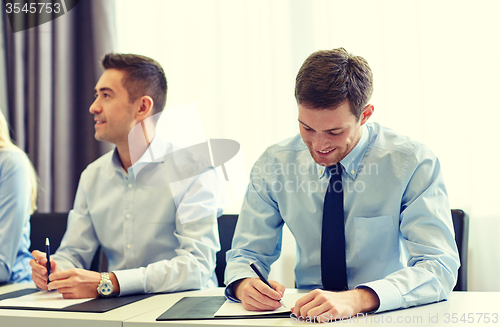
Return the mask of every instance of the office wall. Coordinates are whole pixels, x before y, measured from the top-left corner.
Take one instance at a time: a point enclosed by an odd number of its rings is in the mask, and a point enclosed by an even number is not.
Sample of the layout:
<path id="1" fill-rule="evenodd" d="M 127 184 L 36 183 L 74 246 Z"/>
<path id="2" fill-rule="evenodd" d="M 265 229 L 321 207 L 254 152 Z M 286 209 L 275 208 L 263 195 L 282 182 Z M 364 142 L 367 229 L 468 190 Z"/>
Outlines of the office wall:
<path id="1" fill-rule="evenodd" d="M 371 102 L 376 106 L 372 119 L 427 144 L 440 158 L 449 193 L 451 207 L 464 209 L 471 217 L 469 277 L 469 290 L 500 290 L 499 241 L 497 234 L 500 215 L 496 207 L 499 191 L 500 130 L 497 125 L 500 114 L 500 45 L 498 41 L 500 25 L 497 15 L 500 10 L 500 2 L 495 0 L 465 1 L 437 0 L 385 0 L 345 1 L 323 0 L 306 1 L 294 0 L 205 0 L 201 1 L 149 0 L 121 0 L 117 2 L 118 51 L 140 53 L 155 58 L 164 66 L 169 82 L 167 108 L 196 100 L 207 138 L 228 138 L 236 140 L 241 144 L 247 171 L 267 146 L 297 133 L 297 110 L 293 96 L 294 81 L 297 70 L 308 55 L 316 50 L 342 47 L 367 59 L 374 71 L 375 91 Z M 294 262 L 293 239 L 286 233 L 283 260 L 273 267 L 273 276 L 293 287 L 292 267 Z M 240 202 L 225 211 L 237 214 Z"/>

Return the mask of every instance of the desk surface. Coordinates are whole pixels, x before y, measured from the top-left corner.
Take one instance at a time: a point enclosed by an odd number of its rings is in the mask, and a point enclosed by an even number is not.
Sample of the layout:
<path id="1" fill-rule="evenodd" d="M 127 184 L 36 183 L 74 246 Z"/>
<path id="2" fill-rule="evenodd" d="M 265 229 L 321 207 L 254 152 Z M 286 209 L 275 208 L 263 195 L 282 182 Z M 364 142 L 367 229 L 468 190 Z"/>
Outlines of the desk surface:
<path id="1" fill-rule="evenodd" d="M 99 327 L 103 326 L 130 327 L 137 327 L 158 325 L 179 326 L 183 327 L 194 326 L 242 326 L 246 327 L 251 326 L 310 326 L 310 324 L 289 318 L 283 319 L 245 319 L 223 320 L 171 321 L 157 322 L 155 319 L 184 296 L 215 296 L 223 294 L 223 287 L 218 289 L 157 295 L 104 313 L 83 313 L 52 311 L 24 310 L 10 310 L 0 309 L 0 326 L 26 326 L 49 327 L 68 326 L 75 327 L 86 326 Z M 449 300 L 427 305 L 377 314 L 361 315 L 348 321 L 336 322 L 339 323 L 356 323 L 360 325 L 382 326 L 439 326 L 472 325 L 500 326 L 500 292 L 453 292 Z M 10 292 L 28 287 L 34 287 L 30 284 L 14 284 L 0 287 L 0 294 Z M 286 292 L 298 292 L 290 289 Z"/>
<path id="2" fill-rule="evenodd" d="M 0 326 L 25 326 L 48 327 L 70 326 L 73 327 L 122 327 L 125 320 L 147 312 L 158 307 L 167 305 L 171 302 L 162 302 L 152 299 L 157 296 L 153 296 L 118 308 L 104 313 L 83 313 L 54 311 L 32 310 L 18 310 L 0 309 Z M 0 287 L 0 294 L 2 294 L 26 288 L 33 288 L 34 284 L 11 284 Z M 184 294 L 195 293 L 197 292 L 187 292 Z"/>
<path id="3" fill-rule="evenodd" d="M 355 323 L 359 325 L 378 326 L 454 326 L 458 324 L 472 326 L 478 325 L 495 326 L 500 326 L 500 292 L 453 292 L 449 300 L 411 308 L 376 314 L 367 314 L 352 318 L 348 321 L 340 321 L 336 323 Z M 311 326 L 310 323 L 300 322 L 291 318 L 282 319 L 249 319 L 215 320 L 179 321 L 155 321 L 158 317 L 178 300 L 186 295 L 182 293 L 168 294 L 156 296 L 150 299 L 164 305 L 124 321 L 123 327 L 138 327 L 158 325 L 178 326 L 182 327 L 195 326 L 246 326 L 253 326 L 257 327 L 266 326 Z M 222 288 L 196 293 L 196 295 L 223 295 Z M 287 290 L 287 292 L 294 292 L 297 290 Z"/>

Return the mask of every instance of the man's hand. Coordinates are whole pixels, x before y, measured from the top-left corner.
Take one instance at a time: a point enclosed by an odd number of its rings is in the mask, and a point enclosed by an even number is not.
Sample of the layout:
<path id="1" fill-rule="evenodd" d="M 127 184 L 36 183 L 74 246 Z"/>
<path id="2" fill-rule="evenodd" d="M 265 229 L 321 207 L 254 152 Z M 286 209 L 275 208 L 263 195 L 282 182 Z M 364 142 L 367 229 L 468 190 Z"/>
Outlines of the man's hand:
<path id="1" fill-rule="evenodd" d="M 258 278 L 245 278 L 236 287 L 235 295 L 242 303 L 245 309 L 251 311 L 272 311 L 282 306 L 279 301 L 283 296 L 286 287 L 275 281 L 268 281 L 275 288 L 272 289 Z"/>
<path id="2" fill-rule="evenodd" d="M 32 253 L 33 258 L 30 262 L 30 266 L 32 267 L 32 278 L 37 287 L 43 290 L 48 290 L 47 283 L 47 274 L 46 263 L 47 265 L 46 253 L 36 250 L 35 249 Z M 62 270 L 57 266 L 57 261 L 51 260 L 51 274 Z"/>
<path id="3" fill-rule="evenodd" d="M 51 273 L 49 277 L 50 282 L 47 286 L 47 273 L 46 264 L 47 262 L 45 253 L 36 250 L 32 252 L 33 259 L 29 262 L 32 268 L 32 278 L 38 288 L 45 290 L 57 290 L 65 298 L 94 298 L 98 297 L 97 288 L 101 279 L 101 274 L 97 272 L 80 269 L 71 269 L 63 271 L 58 267 L 56 261 L 51 259 Z M 114 287 L 113 293 L 119 293 L 120 289 L 117 279 L 114 273 L 110 273 L 109 277 Z"/>
<path id="4" fill-rule="evenodd" d="M 76 268 L 63 271 L 60 271 L 53 273 L 49 276 L 50 280 L 48 287 L 52 290 L 56 289 L 63 297 L 68 299 L 89 298 L 94 298 L 98 297 L 97 288 L 101 279 L 101 273 Z"/>
<path id="5" fill-rule="evenodd" d="M 298 317 L 309 317 L 314 321 L 313 317 L 317 317 L 318 322 L 327 322 L 332 320 L 341 319 L 354 316 L 361 312 L 368 312 L 377 309 L 380 304 L 379 299 L 375 292 L 368 288 L 361 288 L 348 291 L 340 292 L 334 292 L 321 290 L 317 289 L 312 291 L 298 300 L 291 311 Z"/>

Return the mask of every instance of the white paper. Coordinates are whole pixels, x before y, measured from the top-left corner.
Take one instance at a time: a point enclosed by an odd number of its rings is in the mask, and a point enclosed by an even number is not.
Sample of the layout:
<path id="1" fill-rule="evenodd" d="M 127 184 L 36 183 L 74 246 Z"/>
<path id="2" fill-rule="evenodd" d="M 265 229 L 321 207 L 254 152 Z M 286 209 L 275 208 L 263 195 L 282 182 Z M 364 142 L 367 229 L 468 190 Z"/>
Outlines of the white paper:
<path id="1" fill-rule="evenodd" d="M 46 308 L 61 309 L 69 306 L 86 302 L 93 299 L 92 298 L 80 299 L 64 299 L 61 294 L 56 291 L 41 291 L 29 294 L 15 298 L 6 299 L 0 301 L 0 307 L 25 307 L 42 308 Z"/>
<path id="2" fill-rule="evenodd" d="M 300 298 L 306 295 L 306 293 L 292 293 L 288 294 L 286 292 L 281 301 L 287 307 L 281 307 L 273 311 L 249 311 L 245 309 L 241 303 L 231 302 L 233 301 L 228 300 L 223 304 L 215 314 L 214 317 L 233 316 L 244 316 L 259 315 L 272 314 L 286 312 L 291 312 L 291 308 L 295 306 L 296 301 Z"/>

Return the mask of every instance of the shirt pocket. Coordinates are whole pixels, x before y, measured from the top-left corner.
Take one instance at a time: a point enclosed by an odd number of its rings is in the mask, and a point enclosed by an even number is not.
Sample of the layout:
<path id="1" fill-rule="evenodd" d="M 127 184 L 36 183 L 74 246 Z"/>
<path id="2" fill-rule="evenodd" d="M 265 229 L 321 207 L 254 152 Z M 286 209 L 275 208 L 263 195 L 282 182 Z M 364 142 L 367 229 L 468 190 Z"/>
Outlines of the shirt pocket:
<path id="1" fill-rule="evenodd" d="M 395 227 L 393 217 L 389 215 L 384 216 L 372 217 L 358 217 L 354 218 L 356 255 L 359 259 L 368 259 L 387 260 L 395 256 L 399 256 L 398 233 Z"/>

